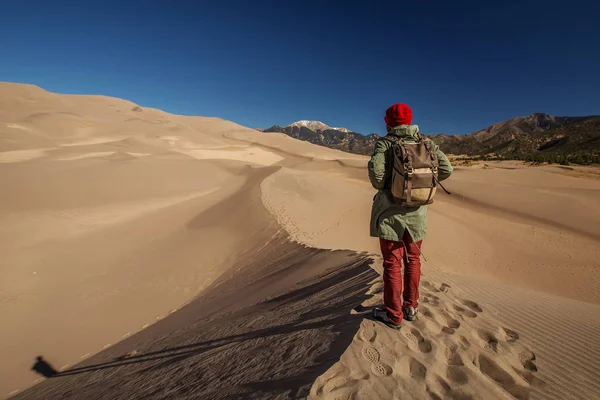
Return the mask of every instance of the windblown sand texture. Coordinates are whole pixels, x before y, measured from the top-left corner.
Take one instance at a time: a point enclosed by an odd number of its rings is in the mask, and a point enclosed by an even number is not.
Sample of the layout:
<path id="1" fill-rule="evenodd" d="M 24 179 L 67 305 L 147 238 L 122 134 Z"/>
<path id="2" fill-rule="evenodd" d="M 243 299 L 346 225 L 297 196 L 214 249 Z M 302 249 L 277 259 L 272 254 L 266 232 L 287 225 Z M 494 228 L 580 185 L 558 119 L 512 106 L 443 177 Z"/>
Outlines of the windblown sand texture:
<path id="1" fill-rule="evenodd" d="M 53 94 L 34 86 L 0 83 L 0 284 L 0 394 L 17 399 L 257 399 L 261 398 L 386 399 L 600 399 L 597 367 L 600 362 L 600 181 L 594 168 L 529 167 L 518 163 L 499 163 L 457 168 L 447 186 L 454 195 L 440 194 L 429 210 L 430 233 L 425 241 L 420 320 L 394 331 L 367 318 L 372 307 L 382 303 L 381 263 L 377 240 L 368 236 L 370 205 L 374 193 L 366 176 L 366 158 L 323 148 L 276 133 L 263 133 L 216 118 L 178 116 L 109 97 Z M 61 376 L 45 380 L 29 370 L 38 354 L 62 372 Z"/>

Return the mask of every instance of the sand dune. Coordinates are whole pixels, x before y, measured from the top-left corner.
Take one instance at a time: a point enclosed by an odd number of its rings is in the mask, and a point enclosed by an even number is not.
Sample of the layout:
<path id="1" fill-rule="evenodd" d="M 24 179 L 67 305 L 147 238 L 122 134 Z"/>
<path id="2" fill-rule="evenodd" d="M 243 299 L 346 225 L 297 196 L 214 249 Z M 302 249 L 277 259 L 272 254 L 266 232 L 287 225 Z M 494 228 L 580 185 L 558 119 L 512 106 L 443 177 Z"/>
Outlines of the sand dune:
<path id="1" fill-rule="evenodd" d="M 52 94 L 34 86 L 1 83 L 0 88 L 0 183 L 4 189 L 0 207 L 0 355 L 0 393 L 23 399 L 233 398 L 420 399 L 592 399 L 600 393 L 596 370 L 600 357 L 599 231 L 600 185 L 594 170 L 529 167 L 514 163 L 458 169 L 447 185 L 453 196 L 440 195 L 429 211 L 430 233 L 426 240 L 421 319 L 395 332 L 368 319 L 370 308 L 381 303 L 381 267 L 376 240 L 367 236 L 372 190 L 366 178 L 366 158 L 316 146 L 276 133 L 263 133 L 215 118 L 183 117 L 104 96 L 72 96 Z M 39 354 L 65 373 L 25 390 L 40 378 L 28 369 Z"/>

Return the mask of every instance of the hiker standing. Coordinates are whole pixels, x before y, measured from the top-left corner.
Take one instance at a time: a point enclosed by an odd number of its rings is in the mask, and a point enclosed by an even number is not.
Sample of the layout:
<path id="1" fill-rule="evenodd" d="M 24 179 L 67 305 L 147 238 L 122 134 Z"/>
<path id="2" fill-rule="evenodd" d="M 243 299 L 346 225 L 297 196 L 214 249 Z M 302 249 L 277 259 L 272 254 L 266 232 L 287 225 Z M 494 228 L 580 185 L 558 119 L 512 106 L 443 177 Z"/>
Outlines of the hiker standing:
<path id="1" fill-rule="evenodd" d="M 447 157 L 434 142 L 420 134 L 418 126 L 412 124 L 412 110 L 405 104 L 395 104 L 387 109 L 385 119 L 388 135 L 378 140 L 368 165 L 369 177 L 374 188 L 378 190 L 373 202 L 370 227 L 370 236 L 379 238 L 383 260 L 384 300 L 385 308 L 377 308 L 373 310 L 373 317 L 394 329 L 399 329 L 403 319 L 413 321 L 417 318 L 421 267 L 420 261 L 422 244 L 427 231 L 427 204 L 432 203 L 437 188 L 441 186 L 439 182 L 449 177 L 453 169 Z M 404 286 L 401 268 L 404 260 Z"/>

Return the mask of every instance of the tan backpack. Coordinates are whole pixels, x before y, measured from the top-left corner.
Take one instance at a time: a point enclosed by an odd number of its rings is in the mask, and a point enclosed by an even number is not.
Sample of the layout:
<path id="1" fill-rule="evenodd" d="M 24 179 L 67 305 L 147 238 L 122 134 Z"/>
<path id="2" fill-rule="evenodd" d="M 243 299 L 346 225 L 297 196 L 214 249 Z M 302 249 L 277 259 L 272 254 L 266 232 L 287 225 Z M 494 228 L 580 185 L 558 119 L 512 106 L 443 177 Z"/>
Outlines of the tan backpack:
<path id="1" fill-rule="evenodd" d="M 395 203 L 402 206 L 413 207 L 431 204 L 436 193 L 438 178 L 438 158 L 436 153 L 433 149 L 430 141 L 421 135 L 416 143 L 407 143 L 395 136 L 389 134 L 383 138 L 392 143 L 391 150 L 391 161 L 393 168 L 391 174 L 390 188 Z"/>

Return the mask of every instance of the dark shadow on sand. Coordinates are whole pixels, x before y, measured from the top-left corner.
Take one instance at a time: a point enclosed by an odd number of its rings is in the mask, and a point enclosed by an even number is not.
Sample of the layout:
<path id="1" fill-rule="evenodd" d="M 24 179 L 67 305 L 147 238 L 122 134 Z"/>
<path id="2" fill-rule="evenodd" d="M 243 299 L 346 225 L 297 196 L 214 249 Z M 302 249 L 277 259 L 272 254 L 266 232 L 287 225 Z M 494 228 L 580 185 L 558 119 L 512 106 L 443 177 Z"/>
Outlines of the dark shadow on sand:
<path id="1" fill-rule="evenodd" d="M 213 320 L 190 322 L 194 315 L 188 315 L 188 326 L 180 326 L 176 318 L 169 334 L 149 341 L 149 329 L 84 362 L 88 364 L 62 372 L 59 379 L 45 382 L 19 395 L 16 399 L 36 398 L 36 392 L 43 393 L 46 399 L 62 398 L 64 393 L 80 398 L 101 398 L 124 399 L 135 395 L 141 398 L 189 398 L 234 399 L 301 398 L 307 396 L 314 380 L 336 362 L 353 340 L 365 315 L 352 313 L 352 309 L 372 296 L 366 294 L 370 282 L 378 276 L 369 266 L 372 260 L 349 252 L 343 263 L 280 295 Z M 311 252 L 293 268 L 303 268 L 302 262 L 311 262 L 315 255 L 328 257 L 320 251 L 306 249 Z M 178 314 L 192 312 L 203 305 L 200 297 L 195 306 L 182 309 Z M 170 316 L 161 322 L 163 332 L 168 325 Z M 264 285 L 263 279 L 254 283 Z M 247 290 L 252 291 L 252 284 Z"/>
<path id="2" fill-rule="evenodd" d="M 51 366 L 42 356 L 38 356 L 34 364 L 31 369 L 37 373 L 47 378 L 57 377 L 60 373 Z"/>

